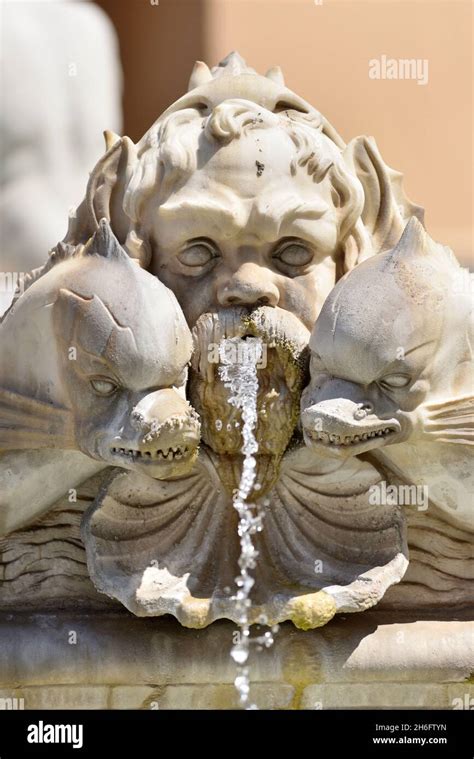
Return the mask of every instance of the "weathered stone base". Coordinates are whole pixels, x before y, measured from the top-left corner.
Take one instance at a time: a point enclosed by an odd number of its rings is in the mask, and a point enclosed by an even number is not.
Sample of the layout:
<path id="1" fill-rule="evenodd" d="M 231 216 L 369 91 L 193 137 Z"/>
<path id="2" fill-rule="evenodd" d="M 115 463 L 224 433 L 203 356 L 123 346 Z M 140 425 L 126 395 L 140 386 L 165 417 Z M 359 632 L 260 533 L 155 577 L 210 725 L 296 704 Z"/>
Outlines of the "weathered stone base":
<path id="1" fill-rule="evenodd" d="M 35 709 L 230 709 L 238 707 L 234 688 L 235 668 L 229 656 L 234 624 L 218 622 L 201 631 L 183 629 L 173 618 L 139 619 L 116 612 L 89 615 L 64 612 L 60 614 L 5 614 L 0 617 L 0 706 L 11 707 L 10 699 L 24 699 L 12 706 Z M 380 612 L 367 613 L 336 619 L 324 628 L 307 632 L 298 631 L 290 624 L 281 625 L 273 648 L 251 654 L 251 699 L 262 709 L 300 709 L 369 708 L 446 709 L 474 707 L 474 623 L 466 617 L 451 621 L 402 619 Z"/>

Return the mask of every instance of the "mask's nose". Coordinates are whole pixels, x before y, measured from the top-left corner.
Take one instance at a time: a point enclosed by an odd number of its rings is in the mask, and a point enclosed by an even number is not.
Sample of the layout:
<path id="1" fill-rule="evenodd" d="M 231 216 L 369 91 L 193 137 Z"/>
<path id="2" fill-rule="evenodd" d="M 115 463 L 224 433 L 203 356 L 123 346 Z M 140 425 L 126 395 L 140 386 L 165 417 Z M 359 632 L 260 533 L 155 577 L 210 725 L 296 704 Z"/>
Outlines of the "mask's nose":
<path id="1" fill-rule="evenodd" d="M 252 262 L 248 262 L 241 265 L 238 270 L 228 277 L 222 277 L 218 284 L 217 295 L 218 304 L 224 307 L 233 306 L 265 305 L 273 307 L 277 306 L 279 301 L 279 291 L 272 278 L 272 272 L 268 269 Z"/>

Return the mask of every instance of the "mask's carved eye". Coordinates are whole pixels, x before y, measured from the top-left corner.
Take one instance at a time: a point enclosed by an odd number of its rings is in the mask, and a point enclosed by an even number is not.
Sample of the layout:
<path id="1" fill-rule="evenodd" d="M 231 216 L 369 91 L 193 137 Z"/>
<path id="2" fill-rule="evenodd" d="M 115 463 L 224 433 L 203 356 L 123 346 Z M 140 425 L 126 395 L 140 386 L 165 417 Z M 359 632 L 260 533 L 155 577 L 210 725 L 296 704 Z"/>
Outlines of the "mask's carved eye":
<path id="1" fill-rule="evenodd" d="M 98 395 L 106 397 L 111 395 L 115 393 L 118 389 L 118 385 L 113 381 L 108 378 L 104 377 L 95 377 L 90 380 L 90 384 L 93 389 Z"/>
<path id="2" fill-rule="evenodd" d="M 197 239 L 189 242 L 183 250 L 178 255 L 179 261 L 184 265 L 190 267 L 203 267 L 210 263 L 215 258 L 219 257 L 219 251 L 212 241 L 204 239 Z"/>
<path id="3" fill-rule="evenodd" d="M 272 257 L 282 264 L 291 267 L 301 268 L 308 265 L 314 259 L 314 254 L 310 247 L 302 241 L 289 241 L 280 245 L 279 245 L 273 253 Z"/>
<path id="4" fill-rule="evenodd" d="M 379 382 L 380 385 L 389 389 L 394 389 L 401 388 L 405 387 L 410 384 L 411 380 L 410 376 L 402 374 L 391 374 L 383 377 Z"/>

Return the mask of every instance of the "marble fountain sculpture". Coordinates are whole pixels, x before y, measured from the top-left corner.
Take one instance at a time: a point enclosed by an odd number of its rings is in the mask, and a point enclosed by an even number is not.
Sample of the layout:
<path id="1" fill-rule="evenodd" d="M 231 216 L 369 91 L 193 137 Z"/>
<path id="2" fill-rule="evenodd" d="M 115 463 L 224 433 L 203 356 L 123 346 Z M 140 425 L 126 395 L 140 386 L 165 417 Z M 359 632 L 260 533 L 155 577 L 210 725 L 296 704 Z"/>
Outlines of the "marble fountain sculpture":
<path id="1" fill-rule="evenodd" d="M 302 631 L 324 626 L 335 616 L 377 608 L 406 614 L 421 610 L 460 613 L 472 604 L 473 483 L 469 455 L 473 439 L 472 288 L 470 278 L 448 249 L 432 241 L 423 226 L 423 212 L 402 192 L 401 175 L 385 164 L 372 137 L 358 137 L 346 144 L 322 114 L 286 87 L 278 67 L 261 77 L 234 52 L 212 69 L 197 61 L 187 93 L 168 108 L 137 144 L 106 131 L 107 151 L 91 172 L 85 198 L 71 217 L 67 236 L 32 275 L 1 322 L 0 419 L 0 520 L 4 583 L 0 582 L 0 605 L 5 609 L 124 608 L 141 618 L 171 614 L 186 628 L 204 628 L 219 619 L 243 621 L 234 598 L 241 549 L 235 500 L 242 474 L 242 418 L 223 370 L 223 347 L 235 352 L 226 362 L 238 370 L 243 352 L 259 344 L 252 485 L 247 495 L 264 527 L 253 535 L 257 558 L 246 621 L 271 625 L 289 620 Z M 423 487 L 424 506 L 382 494 L 405 492 L 410 486 Z M 73 524 L 65 517 L 82 486 L 87 492 Z"/>

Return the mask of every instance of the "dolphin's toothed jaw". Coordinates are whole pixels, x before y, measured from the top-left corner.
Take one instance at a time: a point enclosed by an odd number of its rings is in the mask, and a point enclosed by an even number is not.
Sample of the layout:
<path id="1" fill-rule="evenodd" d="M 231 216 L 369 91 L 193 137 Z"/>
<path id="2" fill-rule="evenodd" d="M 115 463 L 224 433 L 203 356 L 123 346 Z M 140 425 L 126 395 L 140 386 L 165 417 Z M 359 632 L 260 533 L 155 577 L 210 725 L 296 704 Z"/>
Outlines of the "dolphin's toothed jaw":
<path id="1" fill-rule="evenodd" d="M 371 408 L 368 414 L 359 420 L 354 413 L 359 407 L 350 401 L 338 399 L 334 402 L 323 401 L 303 410 L 301 419 L 305 443 L 310 447 L 315 447 L 344 456 L 352 456 L 399 441 L 402 430 L 402 426 L 396 418 L 382 419 L 375 414 Z"/>
<path id="2" fill-rule="evenodd" d="M 135 449 L 118 448 L 113 447 L 110 452 L 115 456 L 125 457 L 130 461 L 134 462 L 140 460 L 140 464 L 155 463 L 162 461 L 165 462 L 171 462 L 187 458 L 195 452 L 195 447 L 187 447 L 176 446 L 168 448 L 143 451 Z"/>
<path id="3" fill-rule="evenodd" d="M 370 432 L 361 432 L 357 434 L 349 435 L 340 435 L 323 431 L 311 430 L 306 427 L 304 431 L 307 438 L 312 442 L 320 443 L 329 446 L 349 446 L 370 441 L 379 442 L 376 438 L 381 438 L 385 439 L 392 434 L 396 433 L 398 430 L 390 427 Z"/>
<path id="4" fill-rule="evenodd" d="M 131 469 L 146 471 L 151 476 L 163 476 L 163 472 L 170 472 L 170 467 L 180 472 L 192 466 L 197 454 L 200 441 L 200 429 L 199 418 L 193 408 L 186 414 L 180 414 L 171 416 L 161 422 L 156 419 L 149 421 L 144 417 L 140 419 L 141 434 L 130 437 L 114 438 L 115 445 L 109 448 L 109 457 L 116 465 Z"/>

